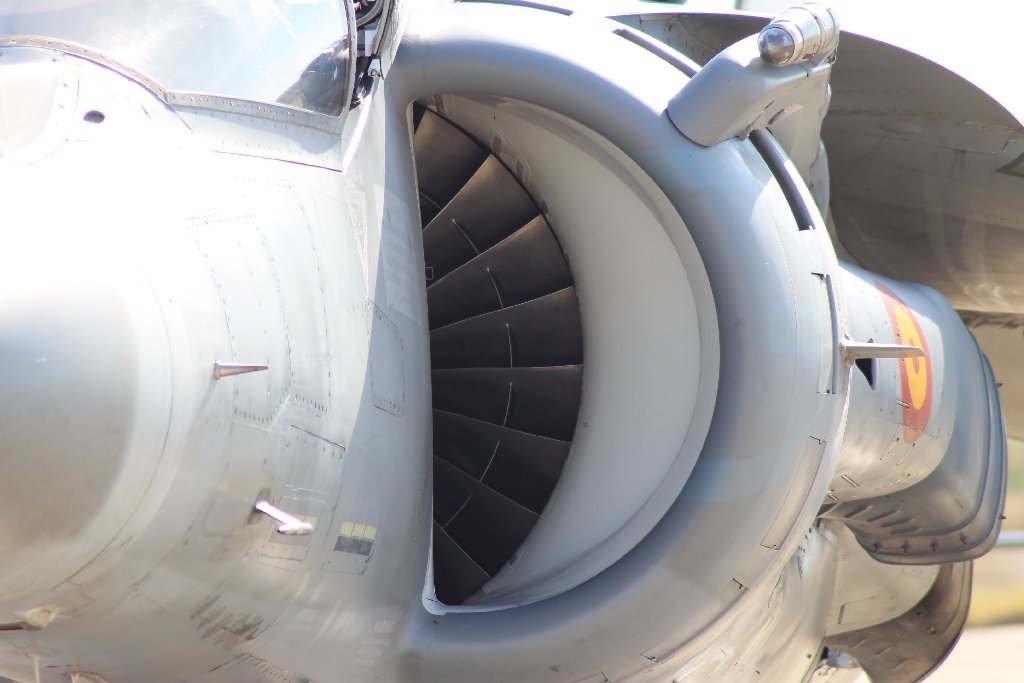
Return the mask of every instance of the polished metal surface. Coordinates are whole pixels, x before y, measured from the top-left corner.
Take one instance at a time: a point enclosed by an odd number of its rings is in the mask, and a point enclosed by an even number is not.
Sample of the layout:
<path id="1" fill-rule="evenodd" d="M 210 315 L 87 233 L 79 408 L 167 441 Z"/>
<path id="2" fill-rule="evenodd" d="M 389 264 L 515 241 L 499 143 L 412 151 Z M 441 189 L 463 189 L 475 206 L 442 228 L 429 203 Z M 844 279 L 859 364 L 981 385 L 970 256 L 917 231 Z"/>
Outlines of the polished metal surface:
<path id="1" fill-rule="evenodd" d="M 784 26 L 773 24 L 762 30 L 758 36 L 758 46 L 762 59 L 774 65 L 786 65 L 793 62 L 797 54 L 798 42 L 800 39 L 799 48 L 803 48 L 802 36 L 795 35 L 795 31 L 788 30 Z"/>
<path id="2" fill-rule="evenodd" d="M 782 67 L 802 61 L 819 63 L 834 56 L 839 37 L 839 24 L 833 11 L 824 5 L 816 2 L 808 2 L 801 5 L 790 8 L 775 16 L 772 20 L 758 35 L 757 44 L 762 59 L 772 65 Z"/>

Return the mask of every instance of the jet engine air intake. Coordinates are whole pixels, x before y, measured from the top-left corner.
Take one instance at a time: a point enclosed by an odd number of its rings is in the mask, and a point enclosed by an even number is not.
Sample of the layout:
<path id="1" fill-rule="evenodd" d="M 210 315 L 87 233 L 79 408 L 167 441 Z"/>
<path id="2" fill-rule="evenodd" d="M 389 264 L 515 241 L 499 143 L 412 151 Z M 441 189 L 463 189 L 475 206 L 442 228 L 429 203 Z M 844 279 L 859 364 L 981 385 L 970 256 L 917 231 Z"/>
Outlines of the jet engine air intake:
<path id="1" fill-rule="evenodd" d="M 412 122 L 421 205 L 433 376 L 434 456 L 433 584 L 423 590 L 426 612 L 406 653 L 410 679 L 444 681 L 479 670 L 479 651 L 488 650 L 487 676 L 495 680 L 623 680 L 657 668 L 682 680 L 754 666 L 763 623 L 798 625 L 784 636 L 796 652 L 820 651 L 822 618 L 833 635 L 878 625 L 900 614 L 871 610 L 853 619 L 869 588 L 845 576 L 837 538 L 879 575 L 896 576 L 884 563 L 932 565 L 967 561 L 988 548 L 998 522 L 1005 457 L 992 374 L 950 307 L 933 291 L 865 273 L 838 260 L 810 184 L 828 177 L 818 138 L 828 104 L 829 60 L 774 66 L 764 64 L 751 37 L 725 49 L 695 74 L 622 35 L 616 23 L 498 3 L 461 3 L 410 28 L 387 84 Z M 577 372 L 573 391 L 538 388 L 545 402 L 522 403 L 521 377 L 569 365 Z M 926 595 L 959 603 L 964 571 L 943 584 L 921 570 L 900 606 Z M 807 674 L 804 665 L 756 659 L 757 671 L 783 681 Z M 701 660 L 710 632 L 739 647 L 719 661 Z M 606 626 L 638 618 L 645 620 L 642 638 L 622 638 Z M 516 412 L 526 405 L 553 422 L 548 433 Z M 523 476 L 540 460 L 551 466 L 546 477 Z M 954 499 L 963 515 L 934 511 Z M 723 87 L 738 73 L 745 87 Z"/>
<path id="2" fill-rule="evenodd" d="M 713 301 L 702 263 L 681 220 L 658 189 L 620 150 L 571 120 L 521 101 L 440 94 L 419 98 L 411 117 L 421 203 L 433 382 L 434 509 L 433 596 L 448 608 L 491 610 L 537 601 L 571 589 L 610 566 L 644 538 L 677 498 L 698 455 L 710 421 L 718 357 Z"/>
<path id="3" fill-rule="evenodd" d="M 416 105 L 414 140 L 423 229 L 432 363 L 434 450 L 434 568 L 437 597 L 447 604 L 461 604 L 504 566 L 532 529 L 550 497 L 568 454 L 580 404 L 583 352 L 579 307 L 569 267 L 558 243 L 539 208 L 508 168 L 484 145 L 436 113 Z"/>

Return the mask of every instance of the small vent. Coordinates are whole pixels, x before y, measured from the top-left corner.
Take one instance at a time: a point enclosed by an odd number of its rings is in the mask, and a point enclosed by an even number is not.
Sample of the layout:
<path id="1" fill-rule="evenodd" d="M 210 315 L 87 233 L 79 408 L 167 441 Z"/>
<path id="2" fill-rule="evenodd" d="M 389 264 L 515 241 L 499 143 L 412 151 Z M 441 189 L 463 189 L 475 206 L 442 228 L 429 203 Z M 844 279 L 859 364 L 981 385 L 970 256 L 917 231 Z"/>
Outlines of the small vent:
<path id="1" fill-rule="evenodd" d="M 855 360 L 856 367 L 858 368 L 873 389 L 875 386 L 875 371 L 875 359 L 867 358 L 860 358 Z"/>
<path id="2" fill-rule="evenodd" d="M 432 365 L 434 429 L 434 567 L 436 596 L 445 604 L 461 604 L 474 594 L 509 561 L 532 529 L 551 496 L 569 452 L 580 404 L 583 352 L 579 307 L 568 263 L 555 236 L 536 203 L 512 173 L 487 147 L 435 112 L 416 105 L 414 142 L 423 228 Z"/>

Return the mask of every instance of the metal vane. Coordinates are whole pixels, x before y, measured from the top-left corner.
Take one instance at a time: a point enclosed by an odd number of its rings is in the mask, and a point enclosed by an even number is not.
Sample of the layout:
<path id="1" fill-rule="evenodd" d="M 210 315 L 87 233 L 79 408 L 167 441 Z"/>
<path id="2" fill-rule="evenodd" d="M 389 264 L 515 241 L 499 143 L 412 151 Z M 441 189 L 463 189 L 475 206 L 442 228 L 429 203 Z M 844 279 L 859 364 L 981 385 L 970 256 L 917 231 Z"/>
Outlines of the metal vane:
<path id="1" fill-rule="evenodd" d="M 277 532 L 286 535 L 309 535 L 313 530 L 313 525 L 294 517 L 272 505 L 268 500 L 260 500 L 253 506 L 256 510 L 271 517 L 276 520 L 283 523 L 277 528 Z"/>
<path id="2" fill-rule="evenodd" d="M 916 346 L 897 344 L 890 344 L 867 342 L 857 342 L 845 340 L 840 343 L 840 347 L 843 358 L 848 362 L 863 358 L 917 358 L 926 356 L 924 350 Z"/>
<path id="3" fill-rule="evenodd" d="M 224 377 L 268 370 L 270 365 L 264 364 L 251 364 L 214 361 L 214 379 L 220 379 Z"/>

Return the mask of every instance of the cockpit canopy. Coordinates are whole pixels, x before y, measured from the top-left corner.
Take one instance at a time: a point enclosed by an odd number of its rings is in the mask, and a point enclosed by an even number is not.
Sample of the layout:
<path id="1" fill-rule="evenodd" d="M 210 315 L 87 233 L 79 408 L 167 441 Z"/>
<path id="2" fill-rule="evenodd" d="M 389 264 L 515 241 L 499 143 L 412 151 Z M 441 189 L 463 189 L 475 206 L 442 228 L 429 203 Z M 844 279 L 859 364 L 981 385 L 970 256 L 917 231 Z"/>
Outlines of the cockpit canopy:
<path id="1" fill-rule="evenodd" d="M 117 68 L 122 67 L 165 90 L 284 105 L 337 117 L 349 103 L 354 71 L 351 44 L 354 31 L 352 0 L 192 0 L 186 3 L 163 0 L 0 0 L 0 38 L 7 44 L 43 45 L 78 53 Z"/>

